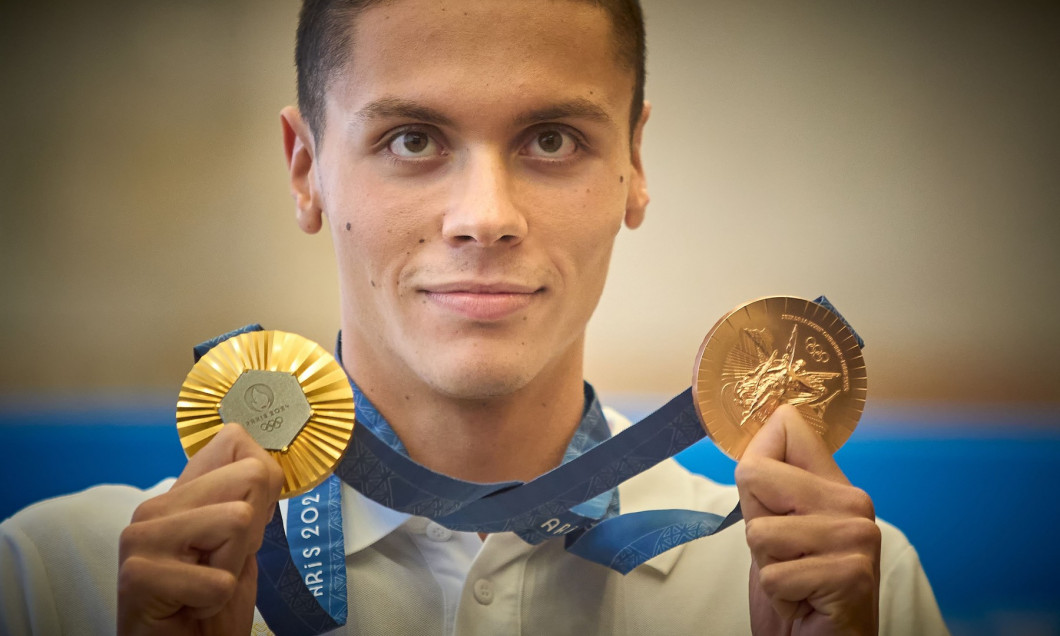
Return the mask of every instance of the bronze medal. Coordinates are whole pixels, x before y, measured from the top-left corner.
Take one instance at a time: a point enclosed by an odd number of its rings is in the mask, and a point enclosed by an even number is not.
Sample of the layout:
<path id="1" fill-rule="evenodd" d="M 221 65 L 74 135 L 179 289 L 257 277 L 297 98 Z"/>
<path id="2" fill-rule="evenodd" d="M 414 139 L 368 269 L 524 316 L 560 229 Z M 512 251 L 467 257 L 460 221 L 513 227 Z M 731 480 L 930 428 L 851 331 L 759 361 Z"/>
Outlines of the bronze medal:
<path id="1" fill-rule="evenodd" d="M 742 305 L 725 316 L 711 329 L 701 347 L 696 360 L 693 383 L 696 410 L 708 435 L 723 452 L 738 461 L 752 437 L 777 407 L 785 403 L 793 405 L 823 438 L 832 452 L 836 451 L 852 433 L 862 413 L 867 393 L 866 367 L 856 336 L 839 316 L 820 304 L 793 297 L 768 297 Z"/>
<path id="2" fill-rule="evenodd" d="M 305 492 L 320 484 L 334 469 L 343 456 L 352 436 L 354 421 L 354 403 L 352 389 L 344 371 L 331 355 L 315 343 L 295 334 L 279 331 L 253 331 L 232 337 L 214 347 L 199 359 L 186 378 L 179 394 L 176 415 L 178 433 L 185 452 L 190 457 L 207 444 L 226 423 L 239 423 L 280 465 L 285 474 L 281 497 L 287 498 Z"/>

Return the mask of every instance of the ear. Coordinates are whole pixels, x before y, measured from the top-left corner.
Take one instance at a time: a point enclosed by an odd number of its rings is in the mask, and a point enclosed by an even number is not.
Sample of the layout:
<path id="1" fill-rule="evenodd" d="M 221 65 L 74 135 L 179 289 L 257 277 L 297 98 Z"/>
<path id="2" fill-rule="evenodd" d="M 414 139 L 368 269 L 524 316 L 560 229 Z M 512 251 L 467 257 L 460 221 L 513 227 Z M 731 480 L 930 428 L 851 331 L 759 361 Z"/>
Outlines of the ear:
<path id="1" fill-rule="evenodd" d="M 313 135 L 296 107 L 289 106 L 280 111 L 285 157 L 289 173 L 291 193 L 296 206 L 296 217 L 300 228 L 306 233 L 313 234 L 321 230 L 323 209 L 315 174 L 315 149 Z"/>
<path id="2" fill-rule="evenodd" d="M 651 104 L 645 100 L 641 115 L 633 132 L 631 147 L 631 164 L 632 168 L 626 206 L 625 225 L 631 229 L 635 229 L 640 226 L 644 219 L 647 205 L 650 201 L 641 156 L 641 146 L 644 127 L 650 115 Z"/>

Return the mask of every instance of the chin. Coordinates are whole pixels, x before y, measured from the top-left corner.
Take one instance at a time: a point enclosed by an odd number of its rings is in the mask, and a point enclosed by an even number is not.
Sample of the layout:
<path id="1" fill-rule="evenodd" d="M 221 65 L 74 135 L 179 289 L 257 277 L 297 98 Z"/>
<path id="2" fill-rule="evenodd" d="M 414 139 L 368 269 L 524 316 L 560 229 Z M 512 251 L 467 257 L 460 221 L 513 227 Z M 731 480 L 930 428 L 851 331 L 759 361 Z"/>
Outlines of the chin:
<path id="1" fill-rule="evenodd" d="M 514 364 L 510 361 L 485 361 L 478 359 L 464 362 L 450 360 L 440 368 L 436 368 L 425 374 L 424 379 L 437 391 L 454 399 L 483 400 L 508 396 L 527 386 L 534 376 L 526 365 Z"/>

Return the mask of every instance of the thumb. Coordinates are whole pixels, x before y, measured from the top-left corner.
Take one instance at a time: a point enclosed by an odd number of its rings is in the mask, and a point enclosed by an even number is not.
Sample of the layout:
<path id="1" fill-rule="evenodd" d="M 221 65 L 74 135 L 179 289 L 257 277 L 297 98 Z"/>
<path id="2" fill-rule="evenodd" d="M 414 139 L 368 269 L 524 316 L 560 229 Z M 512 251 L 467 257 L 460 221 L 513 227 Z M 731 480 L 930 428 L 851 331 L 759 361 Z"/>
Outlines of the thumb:
<path id="1" fill-rule="evenodd" d="M 777 408 L 750 441 L 743 454 L 742 459 L 761 457 L 772 459 L 803 469 L 813 474 L 846 484 L 847 480 L 837 465 L 825 441 L 806 421 L 795 407 L 785 404 Z"/>

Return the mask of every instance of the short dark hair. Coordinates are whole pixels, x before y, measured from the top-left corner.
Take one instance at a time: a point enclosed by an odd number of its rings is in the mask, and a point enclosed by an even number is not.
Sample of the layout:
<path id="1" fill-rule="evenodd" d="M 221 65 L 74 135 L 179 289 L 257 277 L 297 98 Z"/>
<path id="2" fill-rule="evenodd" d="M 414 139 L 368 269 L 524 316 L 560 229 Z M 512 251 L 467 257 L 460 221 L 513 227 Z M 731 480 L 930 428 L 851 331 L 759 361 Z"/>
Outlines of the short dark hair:
<path id="1" fill-rule="evenodd" d="M 318 144 L 322 141 L 324 129 L 324 97 L 335 73 L 343 67 L 351 48 L 353 22 L 359 12 L 386 0 L 303 0 L 297 31 L 295 55 L 297 78 L 298 105 Z M 617 56 L 621 63 L 636 74 L 629 122 L 631 136 L 641 115 L 644 98 L 646 46 L 643 15 L 639 0 L 578 0 L 603 8 L 611 18 Z"/>

